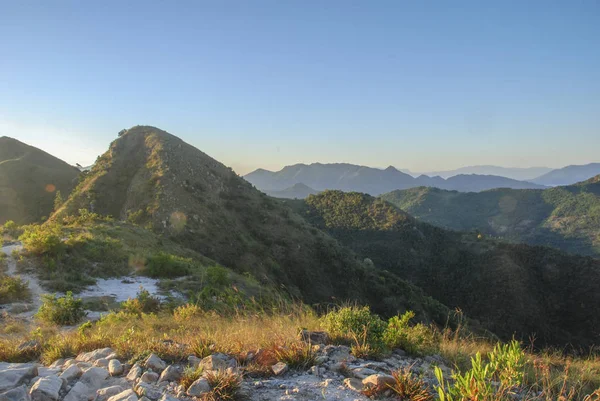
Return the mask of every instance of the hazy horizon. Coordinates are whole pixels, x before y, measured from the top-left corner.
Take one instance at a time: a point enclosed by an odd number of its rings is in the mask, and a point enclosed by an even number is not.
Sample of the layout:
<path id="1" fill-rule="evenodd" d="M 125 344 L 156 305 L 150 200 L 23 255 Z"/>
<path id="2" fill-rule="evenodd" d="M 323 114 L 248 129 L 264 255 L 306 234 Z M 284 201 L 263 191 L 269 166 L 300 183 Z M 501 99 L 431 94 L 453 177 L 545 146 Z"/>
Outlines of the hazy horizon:
<path id="1" fill-rule="evenodd" d="M 364 3 L 260 0 L 251 4 L 239 1 L 211 3 L 181 2 L 175 7 L 166 3 L 144 2 L 5 2 L 0 19 L 1 50 L 0 79 L 0 132 L 42 149 L 70 163 L 88 165 L 107 149 L 119 130 L 139 124 L 156 126 L 173 134 L 244 174 L 259 168 L 277 170 L 289 164 L 344 162 L 369 166 L 392 166 L 417 172 L 452 170 L 463 166 L 490 165 L 513 167 L 547 166 L 551 168 L 595 162 L 600 144 L 600 33 L 600 3 L 552 4 L 545 2 L 508 2 L 490 5 L 466 0 L 450 4 L 382 2 Z"/>

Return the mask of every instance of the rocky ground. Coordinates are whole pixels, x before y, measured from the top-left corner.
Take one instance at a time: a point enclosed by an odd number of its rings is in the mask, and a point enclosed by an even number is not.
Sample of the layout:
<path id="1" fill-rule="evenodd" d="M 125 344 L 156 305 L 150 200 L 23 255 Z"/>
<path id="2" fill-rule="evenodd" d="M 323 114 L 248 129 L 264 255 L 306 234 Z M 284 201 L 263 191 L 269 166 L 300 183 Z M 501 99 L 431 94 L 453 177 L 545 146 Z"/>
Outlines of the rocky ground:
<path id="1" fill-rule="evenodd" d="M 58 360 L 46 367 L 36 363 L 0 363 L 0 401 L 176 401 L 197 401 L 212 390 L 208 379 L 210 372 L 223 371 L 240 377 L 240 395 L 242 399 L 265 401 L 284 400 L 328 400 L 351 401 L 369 399 L 360 392 L 366 387 L 385 384 L 393 380 L 389 373 L 402 368 L 408 368 L 420 374 L 428 384 L 432 385 L 434 381 L 432 365 L 440 366 L 443 370 L 449 372 L 440 357 L 409 358 L 400 349 L 381 361 L 360 360 L 352 356 L 347 346 L 314 345 L 317 355 L 316 364 L 308 369 L 292 370 L 285 364 L 280 362 L 271 366 L 271 376 L 263 378 L 252 378 L 231 356 L 217 353 L 202 359 L 190 355 L 186 364 L 168 364 L 154 354 L 131 366 L 123 360 L 109 347 L 78 355 L 76 358 Z M 178 383 L 185 369 L 202 366 L 202 376 L 186 388 Z"/>

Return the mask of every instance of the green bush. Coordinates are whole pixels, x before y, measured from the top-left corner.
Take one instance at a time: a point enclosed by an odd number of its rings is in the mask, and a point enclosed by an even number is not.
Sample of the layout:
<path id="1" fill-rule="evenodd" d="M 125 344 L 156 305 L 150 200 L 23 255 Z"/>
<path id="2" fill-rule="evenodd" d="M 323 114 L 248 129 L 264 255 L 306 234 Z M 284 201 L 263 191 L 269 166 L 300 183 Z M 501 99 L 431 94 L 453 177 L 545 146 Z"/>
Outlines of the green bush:
<path id="1" fill-rule="evenodd" d="M 42 295 L 42 305 L 36 315 L 37 318 L 44 321 L 60 325 L 74 325 L 83 319 L 86 315 L 82 300 L 78 298 L 74 298 L 72 292 L 67 292 L 64 297 L 57 297 L 56 294 L 46 294 Z"/>
<path id="2" fill-rule="evenodd" d="M 152 296 L 149 292 L 142 287 L 140 287 L 140 291 L 137 293 L 137 297 L 132 299 L 130 298 L 122 303 L 121 306 L 122 311 L 132 314 L 140 315 L 143 313 L 157 313 L 160 309 L 160 300 L 156 297 Z"/>
<path id="3" fill-rule="evenodd" d="M 156 278 L 161 277 L 167 277 L 165 278 L 184 276 L 189 274 L 192 269 L 193 263 L 191 259 L 177 256 L 163 252 L 159 252 L 159 253 L 148 258 L 145 265 L 143 272 L 145 275 Z"/>
<path id="4" fill-rule="evenodd" d="M 218 266 L 211 266 L 206 269 L 207 280 L 210 285 L 217 286 L 224 286 L 228 285 L 230 281 L 228 275 L 228 271 L 224 267 Z"/>
<path id="5" fill-rule="evenodd" d="M 0 274 L 0 304 L 8 303 L 20 300 L 25 300 L 29 299 L 30 295 L 28 283 L 23 280 L 19 277 L 13 277 L 7 276 Z M 0 255 L 4 255 L 1 252 Z"/>
<path id="6" fill-rule="evenodd" d="M 4 225 L 0 227 L 0 234 L 6 235 L 12 238 L 18 238 L 20 234 L 21 236 L 22 230 L 14 221 L 10 220 L 7 220 Z"/>
<path id="7" fill-rule="evenodd" d="M 407 311 L 401 316 L 395 316 L 389 319 L 388 325 L 383 334 L 383 340 L 386 346 L 391 349 L 400 348 L 414 355 L 423 355 L 435 353 L 438 349 L 438 340 L 434 331 L 428 327 L 420 323 L 413 326 L 409 325 L 412 318 L 416 315 L 411 311 Z"/>
<path id="8" fill-rule="evenodd" d="M 349 307 L 343 307 L 328 313 L 321 318 L 321 325 L 329 334 L 333 339 L 350 341 L 360 339 L 369 344 L 374 345 L 380 345 L 382 341 L 382 336 L 385 330 L 386 326 L 385 322 L 378 316 L 370 311 L 370 307 L 347 306 Z"/>
<path id="9" fill-rule="evenodd" d="M 60 225 L 53 223 L 54 224 L 35 225 L 25 226 L 23 234 L 19 238 L 26 250 L 37 255 L 48 255 L 52 256 L 57 255 L 63 250 L 63 246 L 62 239 L 64 235 L 63 231 Z"/>

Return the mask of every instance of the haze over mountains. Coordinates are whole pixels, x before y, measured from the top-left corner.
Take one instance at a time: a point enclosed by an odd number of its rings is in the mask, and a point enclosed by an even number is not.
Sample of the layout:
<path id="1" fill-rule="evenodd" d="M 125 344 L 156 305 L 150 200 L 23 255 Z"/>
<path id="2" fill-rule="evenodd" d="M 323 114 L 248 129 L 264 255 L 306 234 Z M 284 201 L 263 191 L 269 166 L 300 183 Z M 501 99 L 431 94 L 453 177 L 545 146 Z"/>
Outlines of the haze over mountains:
<path id="1" fill-rule="evenodd" d="M 427 186 L 464 191 L 480 191 L 488 189 L 501 187 L 520 188 L 544 188 L 540 185 L 497 176 L 479 175 L 459 175 L 446 179 L 439 177 L 420 176 L 415 178 L 391 166 L 385 169 L 380 169 L 343 163 L 335 164 L 328 164 L 314 163 L 309 165 L 299 164 L 288 166 L 277 172 L 260 169 L 248 174 L 244 178 L 262 191 L 281 191 L 300 183 L 318 191 L 329 189 L 335 189 L 345 191 L 354 191 L 377 195 L 397 189 L 403 189 L 421 186 Z"/>
<path id="2" fill-rule="evenodd" d="M 522 181 L 528 181 L 536 178 L 553 170 L 552 168 L 546 167 L 513 168 L 488 165 L 480 165 L 476 166 L 467 166 L 452 170 L 433 171 L 431 172 L 417 173 L 406 171 L 404 171 L 416 177 L 421 175 L 434 176 L 439 176 L 443 178 L 447 178 L 461 174 L 495 175 Z"/>
<path id="3" fill-rule="evenodd" d="M 578 166 L 571 166 L 554 171 L 544 167 L 522 168 L 506 168 L 494 166 L 473 166 L 445 172 L 435 176 L 421 175 L 415 177 L 392 166 L 382 169 L 344 163 L 323 164 L 319 163 L 290 165 L 274 172 L 262 169 L 255 170 L 243 177 L 262 191 L 277 197 L 290 198 L 298 197 L 302 192 L 296 191 L 291 187 L 301 184 L 315 192 L 331 189 L 362 192 L 377 196 L 390 191 L 424 186 L 463 192 L 478 192 L 496 188 L 527 189 L 542 189 L 550 186 L 571 184 L 588 179 L 600 173 L 600 163 Z M 508 177 L 532 177 L 531 181 Z M 311 192 L 304 188 L 305 193 Z"/>

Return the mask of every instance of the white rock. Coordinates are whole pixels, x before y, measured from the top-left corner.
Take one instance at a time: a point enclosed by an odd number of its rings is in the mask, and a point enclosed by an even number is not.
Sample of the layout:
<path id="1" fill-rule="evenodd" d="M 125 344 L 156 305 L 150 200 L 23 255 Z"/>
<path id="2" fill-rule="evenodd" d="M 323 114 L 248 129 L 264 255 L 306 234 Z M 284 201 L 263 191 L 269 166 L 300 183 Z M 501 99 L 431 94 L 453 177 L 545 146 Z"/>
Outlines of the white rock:
<path id="1" fill-rule="evenodd" d="M 211 355 L 204 358 L 200 361 L 199 365 L 203 370 L 208 371 L 223 370 L 228 369 L 229 365 L 224 359 L 219 357 L 215 355 Z"/>
<path id="2" fill-rule="evenodd" d="M 161 397 L 163 392 L 154 386 L 150 384 L 144 382 L 140 382 L 134 389 L 136 393 L 140 396 L 144 396 L 152 400 L 157 400 Z"/>
<path id="3" fill-rule="evenodd" d="M 99 389 L 96 391 L 96 396 L 95 401 L 105 401 L 109 398 L 122 392 L 125 391 L 125 388 L 121 386 L 117 385 L 113 386 L 112 386 Z"/>
<path id="4" fill-rule="evenodd" d="M 157 379 L 158 381 L 159 376 L 157 373 L 150 371 L 146 371 L 148 372 L 144 372 L 140 379 L 142 382 L 149 383 L 156 383 Z"/>
<path id="5" fill-rule="evenodd" d="M 108 370 L 98 367 L 92 367 L 83 373 L 81 377 L 80 382 L 94 389 L 94 393 L 97 389 L 101 388 L 104 381 L 108 378 L 109 374 Z"/>
<path id="6" fill-rule="evenodd" d="M 14 388 L 37 376 L 38 370 L 37 366 L 34 364 L 14 363 L 6 363 L 0 362 L 0 393 Z"/>
<path id="7" fill-rule="evenodd" d="M 81 376 L 83 372 L 82 371 L 78 366 L 74 364 L 65 369 L 59 376 L 62 379 L 66 382 L 70 382 L 75 379 L 80 377 Z"/>
<path id="8" fill-rule="evenodd" d="M 122 374 L 124 370 L 124 368 L 120 361 L 116 359 L 111 359 L 108 365 L 108 370 L 110 375 L 113 376 L 117 376 Z"/>
<path id="9" fill-rule="evenodd" d="M 378 389 L 385 389 L 389 387 L 387 386 L 395 384 L 395 380 L 393 376 L 382 374 L 374 374 L 369 376 L 362 380 L 363 385 L 367 387 L 374 387 Z"/>
<path id="10" fill-rule="evenodd" d="M 20 386 L 2 393 L 0 393 L 0 401 L 30 401 L 31 399 L 28 391 L 25 385 Z"/>
<path id="11" fill-rule="evenodd" d="M 360 379 L 352 378 L 346 378 L 344 381 L 345 386 L 354 391 L 358 392 L 362 392 L 364 386 L 361 380 Z"/>
<path id="12" fill-rule="evenodd" d="M 94 398 L 95 392 L 92 388 L 81 382 L 77 382 L 69 391 L 65 397 L 63 401 L 87 401 Z"/>
<path id="13" fill-rule="evenodd" d="M 107 368 L 109 364 L 109 360 L 105 358 L 101 358 L 95 361 L 94 360 L 93 366 Z"/>
<path id="14" fill-rule="evenodd" d="M 61 372 L 60 368 L 39 367 L 38 370 L 38 376 L 41 377 L 53 376 L 57 375 Z"/>
<path id="15" fill-rule="evenodd" d="M 86 362 L 93 362 L 99 359 L 103 359 L 115 352 L 110 348 L 102 348 L 104 349 L 99 349 L 86 353 L 79 354 L 76 359 L 79 361 Z"/>
<path id="16" fill-rule="evenodd" d="M 141 366 L 137 363 L 135 363 L 130 370 L 127 376 L 126 377 L 127 380 L 134 381 L 138 379 L 142 374 L 142 370 Z"/>
<path id="17" fill-rule="evenodd" d="M 151 354 L 146 360 L 144 364 L 146 368 L 152 369 L 154 371 L 160 372 L 166 368 L 166 363 L 155 354 Z"/>
<path id="18" fill-rule="evenodd" d="M 199 365 L 201 361 L 202 360 L 194 355 L 190 355 L 188 358 L 188 364 L 193 368 L 197 368 Z"/>
<path id="19" fill-rule="evenodd" d="M 171 382 L 172 381 L 176 381 L 180 379 L 182 375 L 182 371 L 181 370 L 178 366 L 171 365 L 164 369 L 158 380 L 160 382 L 167 381 Z"/>
<path id="20" fill-rule="evenodd" d="M 107 401 L 138 401 L 138 398 L 136 394 L 132 389 L 129 389 L 117 394 L 110 397 Z"/>
<path id="21" fill-rule="evenodd" d="M 30 390 L 30 394 L 32 401 L 57 401 L 59 398 L 59 392 L 63 384 L 62 380 L 56 376 L 49 376 L 47 377 L 39 378 L 33 385 Z"/>
<path id="22" fill-rule="evenodd" d="M 205 378 L 200 378 L 192 383 L 187 390 L 187 395 L 197 397 L 210 391 L 211 389 L 210 385 L 207 379 Z"/>
<path id="23" fill-rule="evenodd" d="M 64 365 L 65 361 L 65 359 L 61 358 L 53 362 L 49 367 L 51 368 L 62 367 Z"/>
<path id="24" fill-rule="evenodd" d="M 278 362 L 278 363 L 272 366 L 271 369 L 275 375 L 280 375 L 288 371 L 288 365 L 283 362 Z"/>

